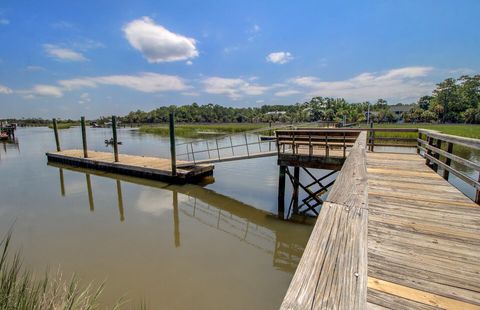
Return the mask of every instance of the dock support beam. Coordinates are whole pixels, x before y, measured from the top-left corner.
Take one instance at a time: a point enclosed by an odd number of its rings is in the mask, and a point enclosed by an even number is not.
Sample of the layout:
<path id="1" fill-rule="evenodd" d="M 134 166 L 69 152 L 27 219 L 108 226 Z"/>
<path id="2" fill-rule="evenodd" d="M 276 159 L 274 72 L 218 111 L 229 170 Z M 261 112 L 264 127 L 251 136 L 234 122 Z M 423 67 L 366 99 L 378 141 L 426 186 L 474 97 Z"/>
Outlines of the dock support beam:
<path id="1" fill-rule="evenodd" d="M 55 118 L 53 120 L 53 126 L 55 138 L 57 152 L 59 152 L 61 151 L 59 137 L 58 133 L 57 122 Z"/>
<path id="2" fill-rule="evenodd" d="M 171 163 L 172 176 L 174 176 L 177 174 L 176 171 L 176 158 L 175 139 L 174 118 L 174 114 L 173 112 L 169 114 L 169 127 L 170 143 Z"/>
<path id="3" fill-rule="evenodd" d="M 300 174 L 300 167 L 294 167 L 294 175 L 293 194 L 293 214 L 298 214 L 299 210 L 299 206 L 298 202 L 299 198 L 299 186 L 300 180 L 299 182 Z"/>
<path id="4" fill-rule="evenodd" d="M 88 158 L 87 144 L 86 129 L 85 122 L 85 118 L 83 115 L 81 118 L 81 122 L 82 140 L 83 146 L 84 158 Z"/>
<path id="5" fill-rule="evenodd" d="M 114 157 L 115 162 L 117 162 L 119 161 L 118 156 L 118 148 L 117 133 L 117 129 L 116 116 L 112 116 L 112 123 L 113 139 Z"/>
<path id="6" fill-rule="evenodd" d="M 280 219 L 284 219 L 285 207 L 285 179 L 287 166 L 280 166 L 279 169 L 279 174 L 278 195 L 278 216 Z"/>

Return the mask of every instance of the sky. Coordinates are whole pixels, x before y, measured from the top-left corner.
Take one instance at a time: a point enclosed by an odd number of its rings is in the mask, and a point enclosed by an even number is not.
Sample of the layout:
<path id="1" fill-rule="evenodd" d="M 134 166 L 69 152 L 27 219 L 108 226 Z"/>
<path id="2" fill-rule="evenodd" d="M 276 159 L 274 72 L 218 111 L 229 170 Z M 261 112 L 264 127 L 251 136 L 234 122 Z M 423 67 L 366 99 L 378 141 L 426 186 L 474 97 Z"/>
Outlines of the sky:
<path id="1" fill-rule="evenodd" d="M 210 103 L 236 107 L 259 106 L 266 104 L 290 104 L 307 101 L 314 96 L 342 97 L 351 102 L 372 101 L 383 98 L 391 104 L 415 102 L 420 96 L 431 94 L 436 84 L 446 78 L 480 73 L 480 1 L 403 0 L 351 1 L 223 1 L 219 0 L 185 1 L 88 1 L 43 1 L 1 0 L 0 8 L 0 119 L 9 117 L 78 118 L 83 115 L 89 118 L 112 114 L 121 115 L 137 109 L 148 111 L 160 106 Z"/>

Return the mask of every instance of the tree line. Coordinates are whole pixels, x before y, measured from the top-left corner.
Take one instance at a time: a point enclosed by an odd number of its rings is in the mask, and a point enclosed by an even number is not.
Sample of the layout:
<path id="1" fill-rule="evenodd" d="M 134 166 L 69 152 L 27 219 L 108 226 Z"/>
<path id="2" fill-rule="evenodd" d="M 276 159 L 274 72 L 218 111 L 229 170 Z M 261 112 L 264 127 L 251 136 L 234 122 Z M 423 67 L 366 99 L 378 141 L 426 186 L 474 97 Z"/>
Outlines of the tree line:
<path id="1" fill-rule="evenodd" d="M 373 103 L 368 102 L 350 103 L 343 98 L 315 97 L 306 102 L 289 105 L 265 105 L 258 107 L 234 108 L 211 103 L 202 105 L 196 103 L 180 106 L 173 105 L 161 107 L 148 112 L 139 110 L 131 112 L 118 118 L 123 123 L 167 123 L 169 113 L 174 112 L 177 122 L 186 123 L 223 123 L 292 122 L 331 121 L 352 123 L 363 122 L 368 120 L 375 122 L 393 122 L 397 121 L 414 122 L 463 123 L 480 123 L 480 75 L 469 76 L 465 75 L 456 79 L 448 78 L 437 85 L 431 95 L 421 97 L 416 103 L 407 105 L 399 103 L 395 107 L 404 106 L 405 112 L 396 114 L 392 111 L 392 107 L 385 99 L 379 99 Z M 50 120 L 36 119 L 10 120 L 35 125 L 46 124 Z M 96 122 L 101 124 L 110 121 L 110 117 L 100 117 Z M 72 120 L 63 120 L 67 122 L 72 122 Z"/>

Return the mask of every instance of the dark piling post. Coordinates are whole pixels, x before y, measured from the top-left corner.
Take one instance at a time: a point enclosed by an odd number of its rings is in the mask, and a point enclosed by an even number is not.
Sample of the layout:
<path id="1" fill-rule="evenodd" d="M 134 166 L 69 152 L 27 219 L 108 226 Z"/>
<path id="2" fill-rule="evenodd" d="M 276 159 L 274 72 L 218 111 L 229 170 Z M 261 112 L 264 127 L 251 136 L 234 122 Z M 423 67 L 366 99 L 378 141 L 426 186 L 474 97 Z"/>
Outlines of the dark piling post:
<path id="1" fill-rule="evenodd" d="M 179 247 L 180 245 L 180 240 L 179 221 L 178 202 L 178 195 L 177 191 L 173 191 L 173 209 L 174 229 L 174 237 L 175 247 Z"/>
<path id="2" fill-rule="evenodd" d="M 86 158 L 88 157 L 87 144 L 86 129 L 85 122 L 85 118 L 83 115 L 81 118 L 81 124 L 82 138 L 83 146 L 84 158 Z"/>
<path id="3" fill-rule="evenodd" d="M 55 138 L 56 144 L 57 152 L 59 152 L 61 151 L 59 137 L 58 133 L 57 122 L 55 118 L 53 120 L 53 126 Z"/>
<path id="4" fill-rule="evenodd" d="M 94 207 L 93 194 L 91 183 L 91 179 L 90 174 L 86 174 L 86 181 L 88 194 L 89 202 L 90 211 L 92 212 L 94 211 Z"/>
<path id="5" fill-rule="evenodd" d="M 125 219 L 124 213 L 123 198 L 120 179 L 119 181 L 118 178 L 116 182 L 117 187 L 118 205 L 119 212 L 120 216 L 120 220 L 122 223 Z"/>
<path id="6" fill-rule="evenodd" d="M 118 152 L 117 133 L 117 129 L 116 116 L 112 116 L 112 124 L 113 140 L 114 158 L 115 162 L 118 162 L 119 160 L 118 156 Z"/>
<path id="7" fill-rule="evenodd" d="M 175 138 L 174 119 L 174 114 L 173 112 L 169 114 L 169 126 L 170 144 L 171 160 L 171 164 L 172 176 L 176 176 L 176 157 L 175 142 Z"/>
<path id="8" fill-rule="evenodd" d="M 300 167 L 294 167 L 294 175 L 293 194 L 293 214 L 298 214 L 299 210 L 298 210 L 299 190 L 299 185 L 300 171 Z"/>
<path id="9" fill-rule="evenodd" d="M 278 216 L 280 219 L 284 219 L 285 205 L 285 179 L 287 166 L 280 166 L 279 169 L 279 174 L 278 195 Z"/>

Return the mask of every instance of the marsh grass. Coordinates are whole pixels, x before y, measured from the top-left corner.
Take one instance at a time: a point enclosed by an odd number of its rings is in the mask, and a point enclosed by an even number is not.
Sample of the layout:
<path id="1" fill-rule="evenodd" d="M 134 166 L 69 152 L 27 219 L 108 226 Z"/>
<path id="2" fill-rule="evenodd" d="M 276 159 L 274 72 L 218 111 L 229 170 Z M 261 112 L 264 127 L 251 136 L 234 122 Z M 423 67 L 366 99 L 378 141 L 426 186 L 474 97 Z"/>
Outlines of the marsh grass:
<path id="1" fill-rule="evenodd" d="M 0 264 L 0 310 L 65 310 L 69 309 L 74 310 L 88 310 L 99 309 L 98 299 L 104 288 L 103 284 L 96 286 L 91 284 L 85 287 L 80 286 L 78 279 L 74 276 L 69 280 L 64 280 L 60 271 L 49 277 L 48 271 L 42 278 L 37 278 L 29 271 L 23 268 L 20 252 L 11 255 L 9 249 L 11 246 L 11 232 L 0 242 L 0 249 L 1 253 Z M 110 309 L 117 309 L 121 306 L 122 302 L 120 301 Z M 139 309 L 146 309 L 146 304 L 142 304 Z"/>
<path id="2" fill-rule="evenodd" d="M 74 122 L 70 122 L 66 123 L 57 123 L 57 129 L 61 130 L 62 129 L 68 129 L 75 126 L 79 126 L 81 124 Z M 53 124 L 49 124 L 48 127 L 48 128 L 53 129 Z"/>
<path id="3" fill-rule="evenodd" d="M 180 137 L 189 138 L 195 138 L 204 137 L 216 134 L 230 134 L 259 129 L 268 126 L 268 124 L 257 123 L 253 124 L 249 123 L 228 123 L 224 124 L 176 124 L 175 129 L 175 135 Z M 161 124 L 163 125 L 151 126 L 140 126 L 140 132 L 165 136 L 169 136 L 169 129 L 168 125 Z"/>

